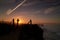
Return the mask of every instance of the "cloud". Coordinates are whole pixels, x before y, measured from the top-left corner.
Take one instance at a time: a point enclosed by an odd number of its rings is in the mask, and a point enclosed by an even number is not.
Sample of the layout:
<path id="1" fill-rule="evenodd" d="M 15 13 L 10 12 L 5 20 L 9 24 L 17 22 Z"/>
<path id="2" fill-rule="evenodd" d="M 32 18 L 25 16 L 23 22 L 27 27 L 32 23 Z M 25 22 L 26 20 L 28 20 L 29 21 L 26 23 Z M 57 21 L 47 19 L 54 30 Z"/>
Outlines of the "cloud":
<path id="1" fill-rule="evenodd" d="M 53 12 L 55 10 L 52 8 L 48 8 L 44 10 L 44 14 L 48 14 Z"/>
<path id="2" fill-rule="evenodd" d="M 12 10 L 13 9 L 8 9 L 10 10 L 7 10 L 6 14 L 9 15 Z"/>
<path id="3" fill-rule="evenodd" d="M 32 2 L 30 3 L 24 3 L 26 4 L 22 5 L 23 7 L 28 6 L 34 5 L 36 3 Z"/>
<path id="4" fill-rule="evenodd" d="M 33 5 L 31 6 L 36 5 L 47 6 L 60 6 L 60 0 L 29 0 L 31 1 L 27 0 L 27 4 L 26 2 L 23 6 L 29 6 Z"/>
<path id="5" fill-rule="evenodd" d="M 14 0 L 0 0 L 1 5 L 2 4 L 6 4 L 13 3 L 16 1 Z"/>
<path id="6" fill-rule="evenodd" d="M 53 7 L 51 8 L 45 8 L 38 10 L 32 12 L 32 14 L 38 15 L 43 14 L 47 14 L 45 15 L 53 13 L 55 9 Z"/>
<path id="7" fill-rule="evenodd" d="M 19 4 L 14 8 L 11 10 L 10 8 L 7 12 L 7 14 L 10 14 L 14 11 L 19 7 L 24 4 L 22 3 L 25 3 L 26 1 L 26 0 L 25 0 Z"/>

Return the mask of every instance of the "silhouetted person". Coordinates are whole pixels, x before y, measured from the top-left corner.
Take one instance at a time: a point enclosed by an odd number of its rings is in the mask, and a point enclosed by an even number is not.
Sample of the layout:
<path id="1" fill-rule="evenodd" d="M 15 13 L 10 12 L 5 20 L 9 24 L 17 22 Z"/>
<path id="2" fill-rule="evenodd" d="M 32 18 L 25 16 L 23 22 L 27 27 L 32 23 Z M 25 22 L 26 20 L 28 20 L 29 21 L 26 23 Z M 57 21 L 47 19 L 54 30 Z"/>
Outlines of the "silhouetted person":
<path id="1" fill-rule="evenodd" d="M 17 19 L 17 29 L 19 24 L 19 19 Z"/>
<path id="2" fill-rule="evenodd" d="M 20 31 L 19 40 L 43 40 L 43 29 L 42 29 L 36 24 L 32 25 L 34 24 L 26 24 L 28 25 L 23 25 Z"/>
<path id="3" fill-rule="evenodd" d="M 13 19 L 13 27 L 14 25 L 14 17 Z"/>
<path id="4" fill-rule="evenodd" d="M 12 22 L 13 22 L 12 31 L 16 30 L 15 29 L 15 26 L 14 19 L 13 17 Z"/>
<path id="5" fill-rule="evenodd" d="M 32 20 L 30 18 L 30 22 L 29 20 L 28 24 L 32 24 Z"/>

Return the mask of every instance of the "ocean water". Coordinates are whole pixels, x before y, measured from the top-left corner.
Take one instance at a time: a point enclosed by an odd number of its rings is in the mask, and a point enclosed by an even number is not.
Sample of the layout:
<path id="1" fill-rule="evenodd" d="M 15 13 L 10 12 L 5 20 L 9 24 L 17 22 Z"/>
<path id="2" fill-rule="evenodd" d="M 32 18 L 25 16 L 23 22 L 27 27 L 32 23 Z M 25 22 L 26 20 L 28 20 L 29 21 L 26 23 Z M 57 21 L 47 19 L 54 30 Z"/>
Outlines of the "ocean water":
<path id="1" fill-rule="evenodd" d="M 42 27 L 41 27 L 44 31 L 43 36 L 45 40 L 60 40 L 60 24 L 46 24 Z"/>

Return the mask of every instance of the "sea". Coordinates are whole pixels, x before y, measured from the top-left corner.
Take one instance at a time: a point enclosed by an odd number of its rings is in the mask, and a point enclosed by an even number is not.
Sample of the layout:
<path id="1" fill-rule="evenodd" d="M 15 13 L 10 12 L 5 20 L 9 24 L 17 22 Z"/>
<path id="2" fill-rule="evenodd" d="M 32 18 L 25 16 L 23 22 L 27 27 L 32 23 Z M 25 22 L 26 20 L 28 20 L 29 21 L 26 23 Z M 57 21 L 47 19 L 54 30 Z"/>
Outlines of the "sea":
<path id="1" fill-rule="evenodd" d="M 44 40 L 60 40 L 60 24 L 44 24 L 43 28 L 41 25 L 40 27 L 44 30 L 43 34 Z"/>

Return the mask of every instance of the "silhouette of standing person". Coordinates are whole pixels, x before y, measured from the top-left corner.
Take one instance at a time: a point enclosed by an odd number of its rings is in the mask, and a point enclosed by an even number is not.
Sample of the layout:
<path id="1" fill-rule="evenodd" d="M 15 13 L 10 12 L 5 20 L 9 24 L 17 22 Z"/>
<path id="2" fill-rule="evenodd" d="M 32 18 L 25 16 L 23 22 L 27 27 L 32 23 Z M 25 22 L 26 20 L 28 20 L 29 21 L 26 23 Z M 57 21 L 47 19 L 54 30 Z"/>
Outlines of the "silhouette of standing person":
<path id="1" fill-rule="evenodd" d="M 19 19 L 17 19 L 17 29 L 19 24 Z"/>
<path id="2" fill-rule="evenodd" d="M 14 17 L 13 19 L 13 27 L 14 25 Z"/>
<path id="3" fill-rule="evenodd" d="M 12 20 L 13 25 L 12 23 L 12 30 L 14 31 L 15 30 L 14 27 L 15 27 L 14 18 Z"/>
<path id="4" fill-rule="evenodd" d="M 28 24 L 32 24 L 32 20 L 30 18 L 30 22 L 29 20 Z"/>

